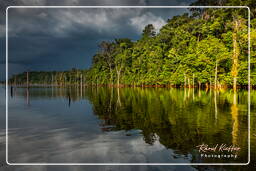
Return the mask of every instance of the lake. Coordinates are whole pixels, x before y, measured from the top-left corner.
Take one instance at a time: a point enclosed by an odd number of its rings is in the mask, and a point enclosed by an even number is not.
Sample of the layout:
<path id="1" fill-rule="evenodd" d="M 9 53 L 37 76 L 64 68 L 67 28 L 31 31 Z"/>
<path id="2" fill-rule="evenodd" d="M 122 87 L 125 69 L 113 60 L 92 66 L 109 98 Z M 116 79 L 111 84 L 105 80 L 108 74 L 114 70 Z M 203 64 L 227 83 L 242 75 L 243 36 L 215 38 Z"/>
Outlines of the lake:
<path id="1" fill-rule="evenodd" d="M 54 87 L 50 88 L 13 88 L 12 93 L 9 93 L 9 162 L 14 163 L 64 163 L 68 162 L 75 163 L 189 163 L 210 163 L 214 162 L 223 163 L 246 163 L 248 151 L 248 92 L 244 89 L 234 93 L 230 90 L 220 91 L 192 89 L 158 88 L 122 88 L 98 87 Z M 198 146 L 203 144 L 212 147 L 218 146 L 217 151 L 200 152 Z M 239 150 L 231 152 L 218 150 L 221 145 L 239 147 Z M 202 154 L 228 155 L 232 154 L 238 157 L 203 157 Z M 1 94 L 4 94 L 4 89 L 1 89 Z"/>

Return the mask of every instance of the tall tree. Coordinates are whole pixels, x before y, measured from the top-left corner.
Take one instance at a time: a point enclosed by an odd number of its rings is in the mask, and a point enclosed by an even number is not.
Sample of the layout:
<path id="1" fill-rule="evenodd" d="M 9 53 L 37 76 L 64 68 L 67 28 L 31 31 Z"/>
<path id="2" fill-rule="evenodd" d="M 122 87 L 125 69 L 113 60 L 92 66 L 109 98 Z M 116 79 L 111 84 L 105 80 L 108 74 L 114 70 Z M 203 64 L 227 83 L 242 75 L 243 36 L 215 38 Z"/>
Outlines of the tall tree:
<path id="1" fill-rule="evenodd" d="M 155 26 L 154 28 L 153 24 L 149 24 L 146 26 L 145 27 L 143 31 L 142 37 L 145 38 L 150 37 L 154 37 L 156 35 Z"/>
<path id="2" fill-rule="evenodd" d="M 116 50 L 115 52 L 116 47 L 114 43 L 112 42 L 102 41 L 104 42 L 101 42 L 99 46 L 100 46 L 101 50 L 101 54 L 103 58 L 103 60 L 107 63 L 110 73 L 110 81 L 113 82 L 113 71 L 112 73 L 114 62 L 114 57 L 116 54 L 115 55 Z"/>

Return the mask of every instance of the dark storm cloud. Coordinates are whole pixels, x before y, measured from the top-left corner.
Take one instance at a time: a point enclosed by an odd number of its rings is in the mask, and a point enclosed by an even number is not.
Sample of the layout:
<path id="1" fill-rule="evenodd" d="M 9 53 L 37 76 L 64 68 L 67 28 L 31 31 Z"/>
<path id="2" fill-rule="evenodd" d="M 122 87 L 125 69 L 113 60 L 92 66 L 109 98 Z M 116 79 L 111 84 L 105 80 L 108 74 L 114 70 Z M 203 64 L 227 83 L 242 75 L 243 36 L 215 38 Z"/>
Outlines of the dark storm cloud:
<path id="1" fill-rule="evenodd" d="M 83 8 L 75 9 L 67 8 L 63 9 L 27 8 L 10 8 L 8 12 L 9 14 L 9 26 L 8 30 L 9 38 L 9 73 L 12 74 L 22 72 L 26 70 L 65 70 L 73 68 L 89 68 L 91 64 L 92 55 L 97 51 L 97 44 L 103 40 L 111 40 L 122 37 L 127 37 L 134 40 L 138 39 L 141 32 L 145 25 L 151 23 L 158 29 L 165 24 L 166 20 L 171 17 L 182 13 L 186 11 L 185 9 L 81 9 Z M 82 1 L 82 0 L 55 1 L 45 0 L 22 0 L 20 1 L 13 1 L 11 5 L 1 1 L 1 10 L 6 10 L 2 6 L 15 5 L 19 6 L 22 5 L 64 5 L 138 5 L 189 5 L 189 1 L 158 1 L 153 1 L 141 0 L 136 3 L 132 0 L 125 1 L 121 0 Z M 0 19 L 0 34 L 1 44 L 4 45 L 5 29 L 5 20 L 3 16 Z M 1 72 L 4 66 L 5 61 L 4 54 L 0 54 L 4 57 L 0 61 Z M 1 79 L 4 78 L 2 73 Z"/>

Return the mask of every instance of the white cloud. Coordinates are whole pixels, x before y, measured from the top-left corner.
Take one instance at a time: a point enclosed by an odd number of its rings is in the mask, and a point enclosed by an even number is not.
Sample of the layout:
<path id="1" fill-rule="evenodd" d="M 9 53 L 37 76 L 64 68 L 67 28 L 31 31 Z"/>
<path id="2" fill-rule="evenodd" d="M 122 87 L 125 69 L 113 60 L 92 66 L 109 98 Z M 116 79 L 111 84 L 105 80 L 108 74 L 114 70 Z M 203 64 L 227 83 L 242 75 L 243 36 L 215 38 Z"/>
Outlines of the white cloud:
<path id="1" fill-rule="evenodd" d="M 153 24 L 157 32 L 159 31 L 162 26 L 166 24 L 166 23 L 163 18 L 156 16 L 149 12 L 146 13 L 140 16 L 136 16 L 130 19 L 130 24 L 140 33 L 141 33 L 145 26 L 149 24 Z"/>
<path id="2" fill-rule="evenodd" d="M 52 32 L 56 35 L 61 36 L 65 36 L 69 31 L 76 30 L 79 28 L 85 28 L 83 29 L 89 28 L 93 28 L 99 31 L 100 33 L 102 29 L 107 29 L 114 25 L 110 25 L 110 20 L 109 22 L 105 12 L 104 11 L 100 12 L 90 13 L 85 10 L 76 11 L 72 10 L 60 10 L 52 16 L 55 21 L 55 23 L 52 30 L 49 31 Z"/>
<path id="3" fill-rule="evenodd" d="M 126 24 L 127 19 L 131 18 L 141 13 L 142 9 L 80 9 L 79 11 L 76 9 L 68 9 L 64 10 L 61 10 L 53 12 L 50 14 L 54 22 L 54 25 L 50 31 L 51 32 L 55 35 L 61 36 L 65 36 L 69 31 L 73 31 L 78 29 L 78 27 L 83 29 L 85 30 L 89 28 L 94 30 L 98 32 L 99 33 L 110 33 L 117 32 L 121 30 L 122 30 L 123 24 Z"/>

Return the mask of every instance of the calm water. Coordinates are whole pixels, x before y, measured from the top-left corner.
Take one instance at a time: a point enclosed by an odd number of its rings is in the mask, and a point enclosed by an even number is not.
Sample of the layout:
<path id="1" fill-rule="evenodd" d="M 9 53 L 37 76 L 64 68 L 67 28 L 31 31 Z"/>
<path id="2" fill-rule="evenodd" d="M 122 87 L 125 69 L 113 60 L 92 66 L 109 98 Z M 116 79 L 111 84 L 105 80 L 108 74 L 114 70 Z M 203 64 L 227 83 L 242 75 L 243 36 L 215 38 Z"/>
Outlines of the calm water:
<path id="1" fill-rule="evenodd" d="M 189 163 L 222 162 L 247 162 L 248 115 L 248 91 L 239 91 L 236 95 L 230 91 L 217 92 L 191 89 L 143 88 L 77 88 L 30 88 L 29 90 L 21 88 L 13 89 L 12 96 L 9 94 L 9 162 L 19 163 L 24 162 L 49 162 L 98 163 L 120 162 L 131 163 L 178 163 L 182 162 Z M 242 149 L 237 152 L 233 152 L 238 158 L 208 158 L 202 157 L 197 146 L 204 143 L 212 147 L 218 144 L 234 145 Z M 228 151 L 223 153 L 230 154 Z M 218 152 L 215 154 L 224 154 Z"/>

